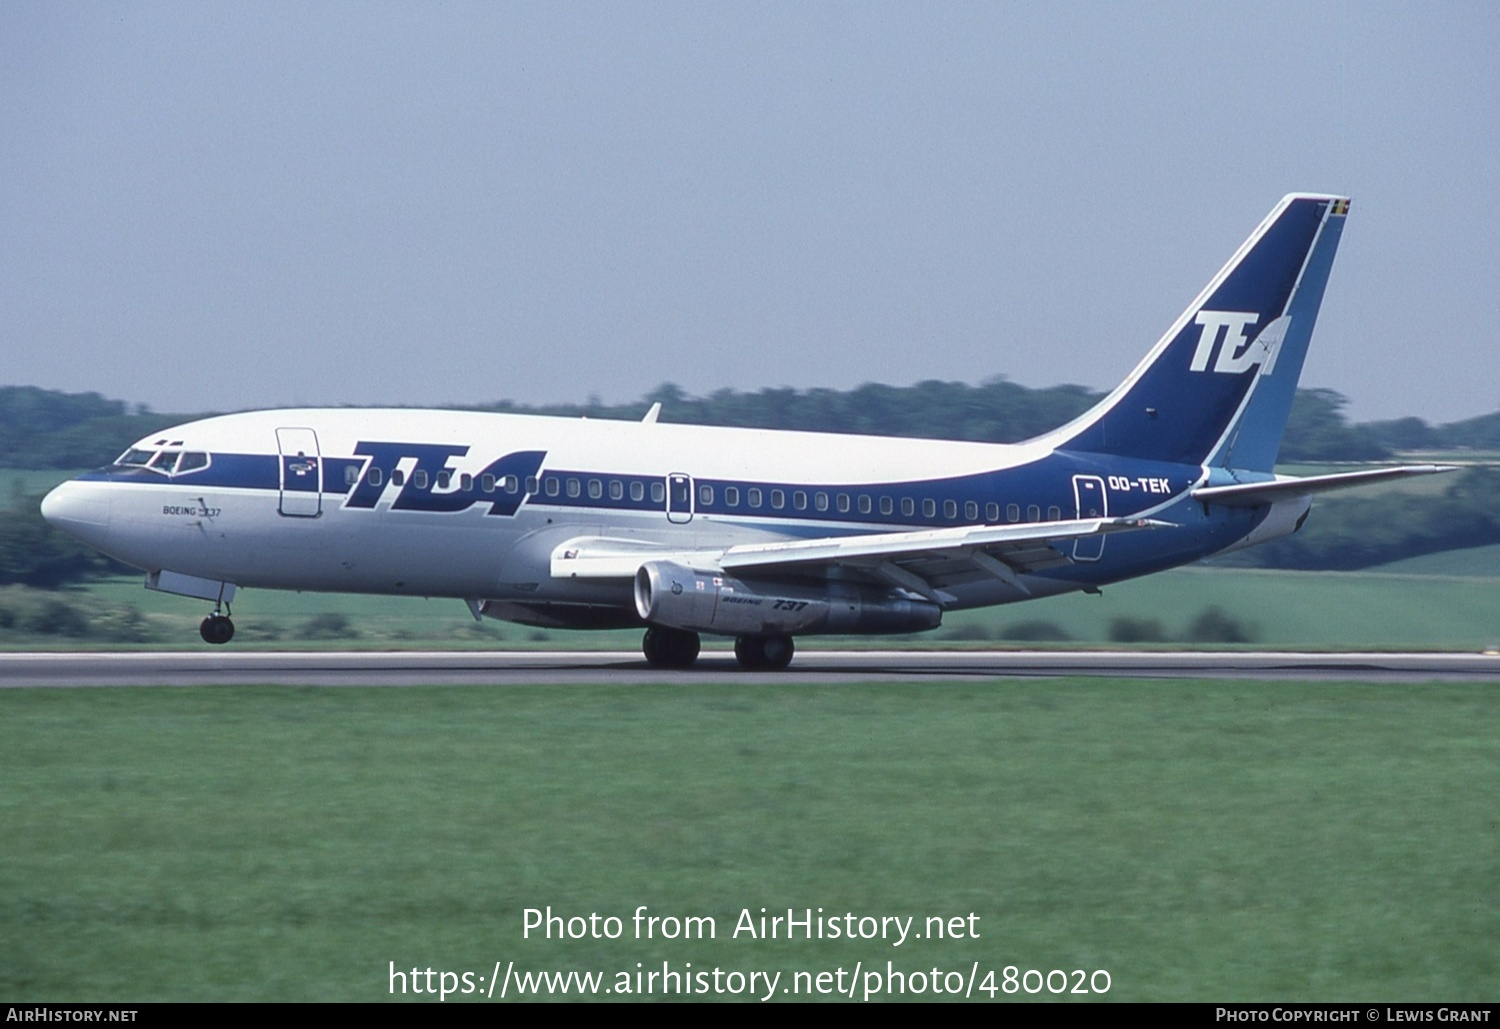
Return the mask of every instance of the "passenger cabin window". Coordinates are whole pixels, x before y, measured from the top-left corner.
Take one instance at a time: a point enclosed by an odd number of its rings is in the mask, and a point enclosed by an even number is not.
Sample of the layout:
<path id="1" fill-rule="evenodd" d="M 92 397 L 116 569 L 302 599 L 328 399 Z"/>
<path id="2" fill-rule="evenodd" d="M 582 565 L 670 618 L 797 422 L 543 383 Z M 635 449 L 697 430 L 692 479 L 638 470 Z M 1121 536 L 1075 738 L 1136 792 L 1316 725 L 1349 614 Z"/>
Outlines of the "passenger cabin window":
<path id="1" fill-rule="evenodd" d="M 611 500 L 621 500 L 624 496 L 624 487 L 622 482 L 618 480 L 611 480 L 609 483 L 609 496 Z"/>
<path id="2" fill-rule="evenodd" d="M 413 486 L 417 489 L 425 489 L 428 484 L 428 476 L 425 470 L 418 469 L 414 471 L 412 478 Z"/>
<path id="3" fill-rule="evenodd" d="M 977 521 L 979 516 L 979 510 L 978 503 L 974 501 L 965 501 L 965 519 L 969 521 Z"/>
<path id="4" fill-rule="evenodd" d="M 644 484 L 639 481 L 632 481 L 630 484 L 630 499 L 635 502 L 640 502 L 644 500 L 645 492 Z"/>
<path id="5" fill-rule="evenodd" d="M 446 490 L 450 488 L 451 478 L 451 471 L 444 470 L 437 473 L 436 488 L 440 490 Z"/>
<path id="6" fill-rule="evenodd" d="M 771 506 L 775 509 L 782 509 L 785 505 L 785 494 L 783 490 L 779 489 L 772 489 L 770 493 Z"/>
<path id="7" fill-rule="evenodd" d="M 651 498 L 653 503 L 659 504 L 665 502 L 665 486 L 663 482 L 659 481 L 655 481 L 651 483 Z"/>
<path id="8" fill-rule="evenodd" d="M 603 484 L 601 480 L 591 478 L 588 482 L 588 494 L 591 499 L 601 499 L 603 496 Z"/>
<path id="9" fill-rule="evenodd" d="M 581 484 L 578 479 L 570 477 L 567 481 L 567 495 L 571 498 L 576 498 L 580 496 L 581 492 Z"/>
<path id="10" fill-rule="evenodd" d="M 1007 520 L 1011 522 L 1018 522 L 1020 519 L 1020 509 L 1018 504 L 1012 503 L 1007 505 Z"/>
<path id="11" fill-rule="evenodd" d="M 928 498 L 923 500 L 922 508 L 924 517 L 930 519 L 935 517 L 937 509 L 935 499 Z"/>
<path id="12" fill-rule="evenodd" d="M 725 489 L 725 505 L 733 507 L 737 507 L 740 502 L 740 493 L 738 488 L 732 486 Z"/>
<path id="13" fill-rule="evenodd" d="M 400 469 L 394 469 L 391 475 L 391 482 L 393 486 L 402 487 L 405 483 L 405 473 Z"/>
<path id="14" fill-rule="evenodd" d="M 503 487 L 506 493 L 513 495 L 520 491 L 520 479 L 515 475 L 506 475 L 503 480 Z M 535 479 L 528 479 L 528 492 L 535 493 Z"/>
<path id="15" fill-rule="evenodd" d="M 714 488 L 710 485 L 705 484 L 699 486 L 699 503 L 702 505 L 712 505 L 714 501 Z"/>
<path id="16" fill-rule="evenodd" d="M 762 492 L 760 488 L 752 487 L 747 490 L 748 505 L 753 508 L 760 508 L 762 505 Z"/>
<path id="17" fill-rule="evenodd" d="M 560 480 L 554 476 L 548 476 L 545 481 L 545 491 L 547 496 L 552 497 L 558 496 L 560 492 Z"/>
<path id="18" fill-rule="evenodd" d="M 953 500 L 946 500 L 944 503 L 944 517 L 948 519 L 957 519 L 957 503 Z M 971 504 L 970 506 L 976 506 Z"/>
<path id="19" fill-rule="evenodd" d="M 1027 520 L 1033 522 L 1040 521 L 1040 507 L 1037 505 L 1029 505 L 1027 509 Z"/>
<path id="20" fill-rule="evenodd" d="M 829 504 L 829 499 L 827 494 L 823 492 L 819 492 L 814 495 L 814 506 L 817 511 L 824 512 L 828 510 Z"/>
<path id="21" fill-rule="evenodd" d="M 384 480 L 383 471 L 380 467 L 371 467 L 368 472 L 367 478 L 370 485 L 377 487 L 381 486 Z"/>
<path id="22" fill-rule="evenodd" d="M 473 487 L 473 478 L 471 474 L 467 473 L 462 473 L 460 477 L 460 490 L 466 493 L 471 491 Z"/>
<path id="23" fill-rule="evenodd" d="M 860 495 L 858 499 L 858 509 L 860 514 L 870 514 L 872 511 L 872 501 L 870 495 Z"/>
<path id="24" fill-rule="evenodd" d="M 888 496 L 884 496 L 880 498 L 880 513 L 883 515 L 891 515 L 894 510 L 894 506 L 892 498 Z"/>
<path id="25" fill-rule="evenodd" d="M 837 510 L 841 513 L 848 513 L 850 510 L 850 498 L 848 494 L 840 493 L 836 497 Z"/>
<path id="26" fill-rule="evenodd" d="M 907 497 L 901 499 L 901 512 L 903 516 L 910 517 L 914 515 L 915 511 L 915 504 L 912 498 Z"/>
<path id="27" fill-rule="evenodd" d="M 1061 511 L 1059 507 L 1055 506 L 1050 506 L 1048 509 L 1048 521 L 1057 521 L 1061 519 Z"/>
<path id="28" fill-rule="evenodd" d="M 358 479 L 359 471 L 357 466 L 351 465 L 346 465 L 344 472 L 344 481 L 347 486 L 354 486 Z"/>
<path id="29" fill-rule="evenodd" d="M 495 491 L 496 485 L 496 479 L 494 475 L 489 473 L 485 473 L 481 477 L 480 483 L 482 492 L 487 493 L 491 493 Z"/>

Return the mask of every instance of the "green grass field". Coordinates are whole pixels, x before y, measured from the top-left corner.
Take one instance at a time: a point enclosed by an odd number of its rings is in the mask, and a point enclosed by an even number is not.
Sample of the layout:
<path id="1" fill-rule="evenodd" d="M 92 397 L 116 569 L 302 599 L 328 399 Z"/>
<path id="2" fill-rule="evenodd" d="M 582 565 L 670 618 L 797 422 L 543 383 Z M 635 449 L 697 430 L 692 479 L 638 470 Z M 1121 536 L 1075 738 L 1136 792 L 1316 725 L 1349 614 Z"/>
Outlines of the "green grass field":
<path id="1" fill-rule="evenodd" d="M 1018 969 L 1108 970 L 1111 1000 L 1496 1000 L 1500 942 L 1496 796 L 1500 794 L 1500 693 L 1491 686 L 1097 680 L 912 685 L 362 689 L 222 688 L 0 690 L 0 1000 L 387 1000 L 394 965 L 489 975 L 496 961 L 535 970 L 620 972 L 661 966 L 748 971 L 921 970 Z M 731 938 L 740 911 L 915 916 L 977 916 L 978 938 L 906 942 Z M 561 914 L 621 916 L 625 939 L 523 939 L 524 909 L 549 907 Z M 715 917 L 714 940 L 633 940 L 628 916 L 641 904 L 657 915 Z"/>
<path id="2" fill-rule="evenodd" d="M 1440 552 L 1391 562 L 1369 570 L 1380 573 L 1473 577 L 1484 577 L 1500 580 L 1500 544 L 1488 546 Z"/>

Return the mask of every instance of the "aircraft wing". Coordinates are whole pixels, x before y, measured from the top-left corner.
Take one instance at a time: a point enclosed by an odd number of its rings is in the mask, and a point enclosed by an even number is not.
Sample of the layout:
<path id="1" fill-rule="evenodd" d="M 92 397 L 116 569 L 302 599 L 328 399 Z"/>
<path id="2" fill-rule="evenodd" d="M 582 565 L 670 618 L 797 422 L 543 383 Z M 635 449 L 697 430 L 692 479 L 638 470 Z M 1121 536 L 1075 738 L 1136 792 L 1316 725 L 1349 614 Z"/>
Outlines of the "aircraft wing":
<path id="1" fill-rule="evenodd" d="M 1028 593 L 1016 574 L 1072 561 L 1061 545 L 1069 541 L 1109 533 L 1168 527 L 1170 523 L 1148 519 L 1104 518 L 989 526 L 960 526 L 940 529 L 744 544 L 718 549 L 681 550 L 634 541 L 601 537 L 582 537 L 565 541 L 552 552 L 551 571 L 554 577 L 595 578 L 630 578 L 648 561 L 671 561 L 701 570 L 776 576 L 814 575 L 838 568 L 912 591 L 941 604 L 946 598 L 942 585 L 981 574 L 998 578 Z"/>
<path id="2" fill-rule="evenodd" d="M 871 535 L 856 535 L 733 546 L 724 551 L 718 565 L 726 570 L 764 569 L 812 564 L 843 564 L 877 560 L 899 560 L 982 549 L 994 556 L 1015 555 L 1041 548 L 1049 550 L 1052 543 L 1108 533 L 1166 526 L 1170 523 L 1141 519 L 1111 519 L 1105 518 L 989 526 L 968 526 Z"/>
<path id="3" fill-rule="evenodd" d="M 1296 478 L 1287 477 L 1259 482 L 1200 487 L 1190 491 L 1192 499 L 1207 503 L 1252 507 L 1299 495 L 1308 495 L 1353 487 L 1402 477 L 1433 474 L 1457 470 L 1458 466 L 1429 464 L 1370 469 L 1351 472 Z"/>

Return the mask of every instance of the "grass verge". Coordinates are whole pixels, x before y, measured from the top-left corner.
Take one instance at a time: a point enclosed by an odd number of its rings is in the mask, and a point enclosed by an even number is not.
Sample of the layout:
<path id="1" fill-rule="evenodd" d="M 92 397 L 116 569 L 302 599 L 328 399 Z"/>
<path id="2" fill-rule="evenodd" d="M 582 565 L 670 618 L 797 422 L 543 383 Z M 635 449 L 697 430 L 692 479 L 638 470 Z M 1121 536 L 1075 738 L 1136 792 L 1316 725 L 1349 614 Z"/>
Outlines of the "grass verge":
<path id="1" fill-rule="evenodd" d="M 978 969 L 1107 969 L 1113 1000 L 1493 1000 L 1500 941 L 1494 796 L 1500 795 L 1499 695 L 1491 686 L 1052 680 L 898 686 L 561 687 L 364 689 L 180 688 L 0 691 L 0 826 L 0 1000 L 387 1000 L 391 965 L 489 975 L 496 960 L 530 970 L 630 972 L 641 967 L 779 971 Z M 742 910 L 913 917 L 977 915 L 978 938 L 890 941 L 731 937 Z M 618 915 L 624 939 L 523 939 L 524 909 L 550 907 L 562 916 Z M 642 904 L 653 914 L 715 918 L 715 940 L 632 939 L 629 916 Z"/>

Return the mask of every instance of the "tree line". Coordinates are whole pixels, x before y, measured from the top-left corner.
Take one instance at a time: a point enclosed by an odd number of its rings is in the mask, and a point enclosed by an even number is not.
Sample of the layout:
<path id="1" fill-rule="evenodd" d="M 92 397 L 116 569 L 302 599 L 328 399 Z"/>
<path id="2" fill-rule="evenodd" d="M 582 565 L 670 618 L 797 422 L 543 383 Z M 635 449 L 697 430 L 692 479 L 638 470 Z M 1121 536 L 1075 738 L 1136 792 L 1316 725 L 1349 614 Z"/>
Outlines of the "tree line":
<path id="1" fill-rule="evenodd" d="M 671 383 L 664 384 L 637 402 L 607 405 L 593 399 L 583 404 L 527 405 L 504 401 L 458 409 L 638 420 L 653 402 L 662 402 L 661 421 L 694 424 L 872 434 L 1009 443 L 1021 441 L 1062 425 L 1098 402 L 1105 394 L 1072 384 L 1033 389 L 996 377 L 978 385 L 932 380 L 904 387 L 868 383 L 852 390 L 771 388 L 754 391 L 719 390 L 705 397 L 693 397 Z M 0 386 L 0 467 L 36 469 L 93 467 L 109 462 L 134 441 L 163 428 L 205 415 L 158 413 L 95 393 L 72 394 L 32 387 Z M 1282 461 L 1360 461 L 1390 459 L 1399 450 L 1500 449 L 1500 413 L 1434 426 L 1417 417 L 1354 424 L 1346 420 L 1344 396 L 1327 389 L 1299 390 L 1283 442 Z"/>

